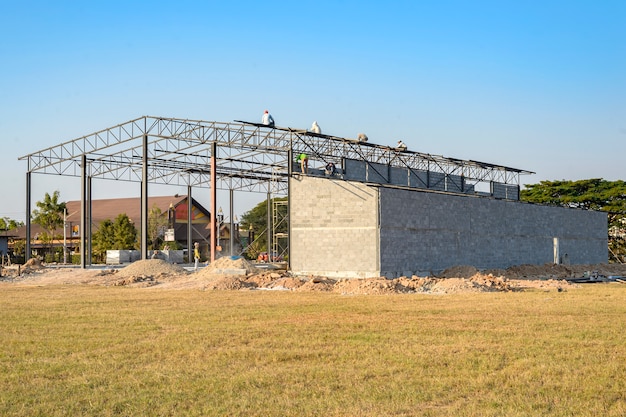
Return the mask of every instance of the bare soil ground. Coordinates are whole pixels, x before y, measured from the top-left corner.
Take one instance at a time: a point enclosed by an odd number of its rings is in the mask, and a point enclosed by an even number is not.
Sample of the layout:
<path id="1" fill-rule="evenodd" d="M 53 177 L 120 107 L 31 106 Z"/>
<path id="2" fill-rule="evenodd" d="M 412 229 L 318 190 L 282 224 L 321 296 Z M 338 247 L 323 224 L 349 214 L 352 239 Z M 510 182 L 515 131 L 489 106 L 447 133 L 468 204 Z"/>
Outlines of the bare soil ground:
<path id="1" fill-rule="evenodd" d="M 32 258 L 25 265 L 3 268 L 0 280 L 1 285 L 23 285 L 34 286 L 57 285 L 85 285 L 141 287 L 157 289 L 240 290 L 274 290 L 331 292 L 343 294 L 378 294 L 411 293 L 442 294 L 465 292 L 498 292 L 531 290 L 535 289 L 561 291 L 581 287 L 571 279 L 596 274 L 601 277 L 626 276 L 626 265 L 612 264 L 588 265 L 521 265 L 502 270 L 479 270 L 471 266 L 458 266 L 447 269 L 436 276 L 424 277 L 402 277 L 394 279 L 379 278 L 357 279 L 334 279 L 318 276 L 293 276 L 287 271 L 261 269 L 242 258 L 223 257 L 197 271 L 190 271 L 178 265 L 174 265 L 158 259 L 137 261 L 122 268 L 101 268 L 87 269 L 47 266 Z"/>

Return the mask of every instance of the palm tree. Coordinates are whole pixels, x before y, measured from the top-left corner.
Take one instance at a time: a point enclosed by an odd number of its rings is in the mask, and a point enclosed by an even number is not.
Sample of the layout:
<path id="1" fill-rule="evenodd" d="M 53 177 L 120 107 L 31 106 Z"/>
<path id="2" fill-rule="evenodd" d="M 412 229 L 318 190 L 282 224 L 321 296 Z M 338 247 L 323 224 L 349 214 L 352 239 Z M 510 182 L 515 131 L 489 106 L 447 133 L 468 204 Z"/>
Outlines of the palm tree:
<path id="1" fill-rule="evenodd" d="M 34 210 L 32 214 L 33 222 L 40 225 L 45 231 L 40 237 L 43 242 L 51 244 L 55 237 L 55 233 L 58 228 L 63 226 L 64 222 L 64 213 L 66 209 L 66 202 L 59 202 L 59 191 L 55 191 L 51 197 L 48 193 L 45 194 L 43 202 L 40 201 L 36 203 L 38 209 Z"/>

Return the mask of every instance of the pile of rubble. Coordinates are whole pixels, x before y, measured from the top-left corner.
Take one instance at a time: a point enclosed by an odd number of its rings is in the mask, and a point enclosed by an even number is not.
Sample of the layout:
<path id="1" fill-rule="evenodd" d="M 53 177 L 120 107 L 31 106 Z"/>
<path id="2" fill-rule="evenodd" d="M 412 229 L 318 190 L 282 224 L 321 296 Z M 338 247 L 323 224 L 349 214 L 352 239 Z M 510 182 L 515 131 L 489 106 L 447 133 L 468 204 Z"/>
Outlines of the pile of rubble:
<path id="1" fill-rule="evenodd" d="M 590 265 L 521 265 L 506 269 L 480 270 L 472 266 L 455 266 L 433 276 L 423 277 L 416 276 L 387 279 L 383 277 L 362 279 L 333 279 L 321 276 L 293 276 L 288 270 L 268 269 L 269 265 L 262 269 L 241 257 L 223 257 L 208 265 L 196 270 L 168 263 L 160 259 L 140 260 L 120 269 L 90 269 L 46 267 L 34 260 L 23 266 L 21 276 L 9 275 L 2 279 L 6 282 L 43 285 L 52 284 L 83 284 L 113 286 L 124 286 L 172 289 L 229 290 L 266 290 L 303 292 L 307 291 L 336 293 L 348 295 L 365 294 L 408 294 L 412 293 L 443 294 L 466 292 L 503 292 L 536 289 L 562 291 L 579 286 L 574 278 L 588 276 L 626 276 L 626 266 L 614 264 Z"/>

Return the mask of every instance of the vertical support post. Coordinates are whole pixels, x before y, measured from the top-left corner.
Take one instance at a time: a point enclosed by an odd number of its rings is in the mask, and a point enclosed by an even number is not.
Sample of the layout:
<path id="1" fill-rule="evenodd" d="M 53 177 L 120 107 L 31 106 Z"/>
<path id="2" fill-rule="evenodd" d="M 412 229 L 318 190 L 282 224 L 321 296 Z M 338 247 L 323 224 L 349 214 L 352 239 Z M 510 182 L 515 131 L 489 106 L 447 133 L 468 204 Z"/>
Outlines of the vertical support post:
<path id="1" fill-rule="evenodd" d="M 81 255 L 80 253 L 81 266 L 82 270 L 86 268 L 86 255 L 87 251 L 86 240 L 87 209 L 86 204 L 86 192 L 87 174 L 86 176 L 87 168 L 87 161 L 86 156 L 84 153 L 81 158 L 81 206 L 80 229 L 80 247 Z"/>
<path id="2" fill-rule="evenodd" d="M 143 134 L 142 171 L 141 194 L 141 215 L 140 213 L 141 221 L 141 259 L 144 260 L 148 259 L 148 244 L 147 246 L 148 238 L 148 134 Z"/>
<path id="3" fill-rule="evenodd" d="M 192 189 L 191 185 L 188 185 L 187 196 L 187 242 L 188 262 L 191 263 L 193 259 L 194 241 L 193 243 L 192 212 L 193 208 L 192 199 Z"/>
<path id="4" fill-rule="evenodd" d="M 31 174 L 29 170 L 26 175 L 26 217 L 25 215 L 26 223 L 26 234 L 25 257 L 25 261 L 28 261 L 30 259 L 31 251 Z"/>
<path id="5" fill-rule="evenodd" d="M 268 261 L 272 263 L 273 259 L 271 234 L 272 226 L 272 216 L 271 197 L 271 193 L 272 192 L 268 191 L 267 196 L 267 226 L 266 231 L 267 245 Z"/>
<path id="6" fill-rule="evenodd" d="M 553 248 L 554 264 L 560 264 L 560 249 L 559 238 L 557 237 L 553 237 Z"/>
<path id="7" fill-rule="evenodd" d="M 234 190 L 229 188 L 230 211 L 229 215 L 230 221 L 230 226 L 229 224 L 230 232 L 230 250 L 229 252 L 231 256 L 234 256 L 235 231 L 234 220 Z"/>
<path id="8" fill-rule="evenodd" d="M 293 150 L 291 147 L 288 152 L 288 171 L 287 198 L 288 208 L 287 206 L 288 214 L 287 212 L 288 220 L 288 239 L 287 250 L 288 254 L 287 259 L 287 269 L 291 271 L 291 238 L 292 234 L 291 225 L 291 217 L 292 219 L 291 210 L 291 185 L 293 169 Z M 345 172 L 345 166 L 342 165 L 343 172 Z M 342 157 L 342 164 L 344 163 L 344 159 Z"/>
<path id="9" fill-rule="evenodd" d="M 210 261 L 213 262 L 215 261 L 216 238 L 216 200 L 217 196 L 216 189 L 216 161 L 217 143 L 213 142 L 211 145 L 210 168 L 211 196 L 210 209 L 211 213 L 210 220 L 211 233 L 210 254 Z"/>
<path id="10" fill-rule="evenodd" d="M 64 209 L 63 218 L 63 264 L 67 264 L 67 209 Z"/>
<path id="11" fill-rule="evenodd" d="M 87 212 L 85 229 L 86 245 L 87 250 L 85 255 L 87 256 L 86 261 L 87 265 L 91 266 L 92 264 L 92 203 L 92 177 L 87 175 L 86 180 L 86 199 L 87 197 L 86 206 Z"/>

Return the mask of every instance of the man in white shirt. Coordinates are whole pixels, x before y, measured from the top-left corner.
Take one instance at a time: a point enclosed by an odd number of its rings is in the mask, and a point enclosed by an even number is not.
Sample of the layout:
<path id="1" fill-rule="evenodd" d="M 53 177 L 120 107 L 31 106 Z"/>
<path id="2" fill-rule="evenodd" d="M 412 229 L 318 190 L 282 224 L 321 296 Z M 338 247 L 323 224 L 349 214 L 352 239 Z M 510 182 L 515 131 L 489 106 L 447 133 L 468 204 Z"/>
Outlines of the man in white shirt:
<path id="1" fill-rule="evenodd" d="M 262 124 L 272 127 L 276 126 L 273 118 L 270 113 L 266 109 L 262 117 Z"/>

